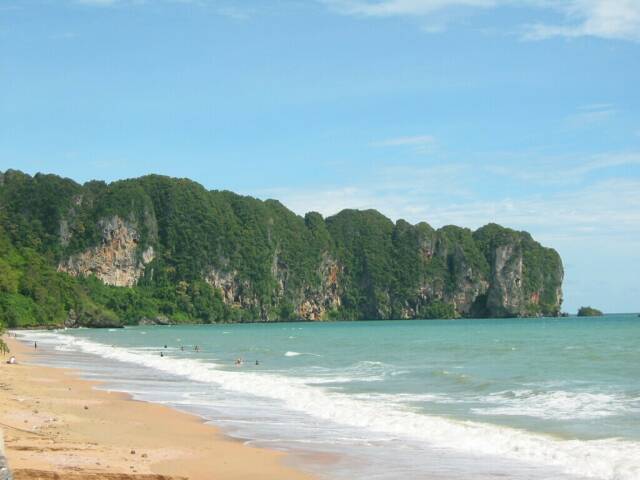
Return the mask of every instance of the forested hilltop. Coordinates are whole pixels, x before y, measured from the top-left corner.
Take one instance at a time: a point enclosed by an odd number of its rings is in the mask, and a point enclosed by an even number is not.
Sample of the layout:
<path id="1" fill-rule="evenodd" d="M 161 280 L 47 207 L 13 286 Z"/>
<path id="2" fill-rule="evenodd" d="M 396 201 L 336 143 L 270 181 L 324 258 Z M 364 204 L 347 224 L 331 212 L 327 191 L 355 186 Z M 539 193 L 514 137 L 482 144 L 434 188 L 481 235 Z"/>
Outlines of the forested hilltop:
<path id="1" fill-rule="evenodd" d="M 107 326 L 143 322 L 212 322 L 350 319 L 386 319 L 558 315 L 562 300 L 563 263 L 555 250 L 542 247 L 527 234 L 490 224 L 475 231 L 450 225 L 437 230 L 425 223 L 412 225 L 401 219 L 394 223 L 375 210 L 346 210 L 325 219 L 315 211 L 300 217 L 275 200 L 263 201 L 225 191 L 209 191 L 193 181 L 153 175 L 110 183 L 93 181 L 82 184 L 54 175 L 37 174 L 32 176 L 11 169 L 0 174 L 0 319 L 10 326 L 55 325 Z"/>

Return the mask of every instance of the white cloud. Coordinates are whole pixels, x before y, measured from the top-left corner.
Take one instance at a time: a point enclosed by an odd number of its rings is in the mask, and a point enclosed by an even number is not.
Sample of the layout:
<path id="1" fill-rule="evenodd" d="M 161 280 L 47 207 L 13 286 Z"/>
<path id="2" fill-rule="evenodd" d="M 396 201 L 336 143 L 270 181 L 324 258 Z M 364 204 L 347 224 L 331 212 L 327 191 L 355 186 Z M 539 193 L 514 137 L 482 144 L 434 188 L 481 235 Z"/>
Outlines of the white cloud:
<path id="1" fill-rule="evenodd" d="M 110 7 L 118 5 L 122 5 L 127 6 L 136 5 L 136 6 L 154 3 L 195 5 L 201 7 L 211 7 L 209 11 L 214 14 L 239 21 L 246 20 L 253 16 L 256 12 L 255 8 L 248 6 L 235 4 L 232 2 L 228 2 L 213 0 L 68 0 L 74 3 L 86 6 L 99 7 Z"/>
<path id="2" fill-rule="evenodd" d="M 625 238 L 640 246 L 640 180 L 611 179 L 572 192 L 538 195 L 515 199 L 507 198 L 497 200 L 454 204 L 433 209 L 431 218 L 434 224 L 456 223 L 474 228 L 491 221 L 495 221 L 514 228 L 525 229 L 545 235 L 560 235 L 564 238 L 580 239 L 586 236 L 596 236 L 610 238 Z"/>
<path id="3" fill-rule="evenodd" d="M 426 167 L 402 166 L 390 166 L 377 169 L 370 178 L 362 178 L 360 182 L 344 185 L 329 185 L 312 188 L 289 188 L 271 189 L 258 192 L 260 196 L 277 198 L 296 213 L 303 214 L 308 211 L 317 211 L 326 216 L 334 214 L 346 208 L 366 209 L 373 208 L 377 209 L 393 219 L 404 218 L 411 221 L 429 220 L 428 210 L 424 207 L 441 198 L 449 202 L 453 198 L 460 200 L 470 199 L 471 194 L 468 185 L 474 173 L 473 168 L 464 164 L 443 164 Z"/>
<path id="4" fill-rule="evenodd" d="M 509 193 L 510 182 L 496 179 L 497 166 L 465 164 L 444 164 L 418 168 L 411 166 L 393 166 L 379 169 L 360 183 L 311 188 L 286 188 L 261 192 L 263 196 L 276 197 L 299 214 L 314 210 L 326 216 L 334 214 L 345 208 L 376 209 L 393 219 L 403 218 L 412 222 L 426 221 L 437 227 L 448 224 L 476 228 L 490 222 L 497 222 L 509 227 L 531 231 L 534 235 L 578 241 L 587 237 L 615 240 L 617 242 L 631 242 L 640 248 L 640 179 L 619 172 L 613 177 L 597 176 L 598 180 L 587 180 L 587 174 L 613 168 L 640 165 L 640 153 L 595 155 L 582 163 L 560 167 L 550 160 L 544 165 L 534 163 L 509 170 L 503 170 L 503 174 L 513 177 L 520 173 L 517 179 L 529 181 L 533 179 L 546 185 L 544 193 L 533 187 L 515 197 L 497 190 L 484 199 L 482 193 L 488 180 L 505 186 L 504 191 Z M 548 180 L 554 176 L 580 178 L 570 189 L 561 184 L 549 185 Z"/>
<path id="5" fill-rule="evenodd" d="M 415 153 L 424 154 L 432 153 L 434 151 L 436 144 L 436 138 L 432 135 L 418 135 L 414 136 L 409 136 L 397 137 L 374 142 L 370 143 L 372 147 L 404 147 L 412 149 Z"/>
<path id="6" fill-rule="evenodd" d="M 640 152 L 627 152 L 625 153 L 611 153 L 577 157 L 563 157 L 535 158 L 527 163 L 521 163 L 516 167 L 502 165 L 488 165 L 485 169 L 491 174 L 501 175 L 522 181 L 559 187 L 582 184 L 589 174 L 622 167 L 640 166 Z"/>
<path id="7" fill-rule="evenodd" d="M 235 6 L 222 6 L 217 9 L 217 12 L 219 15 L 228 17 L 234 20 L 246 20 L 253 16 L 255 13 L 254 9 L 250 8 L 246 8 Z"/>
<path id="8" fill-rule="evenodd" d="M 524 27 L 524 39 L 539 40 L 555 37 L 575 37 L 590 36 L 611 39 L 640 40 L 640 1 L 636 0 L 510 0 L 320 0 L 336 11 L 345 14 L 375 17 L 405 16 L 426 19 L 438 13 L 456 8 L 469 10 L 505 7 L 555 11 L 562 17 L 555 23 L 538 23 L 532 22 Z"/>
<path id="9" fill-rule="evenodd" d="M 399 137 L 383 140 L 384 141 L 375 142 L 371 145 L 378 146 L 404 146 L 408 145 L 412 146 L 421 145 L 427 145 L 435 143 L 435 137 L 431 135 L 418 135 L 416 136 L 409 136 Z"/>
<path id="10" fill-rule="evenodd" d="M 594 104 L 585 106 L 579 108 L 578 111 L 568 116 L 565 120 L 566 125 L 572 128 L 582 128 L 597 125 L 607 121 L 618 113 L 618 112 L 612 104 Z"/>
<path id="11" fill-rule="evenodd" d="M 101 7 L 110 6 L 114 5 L 120 1 L 118 0 L 76 0 L 76 3 L 83 5 L 92 6 L 97 6 Z"/>
<path id="12" fill-rule="evenodd" d="M 553 4 L 553 8 L 562 11 L 569 23 L 553 24 L 540 23 L 532 25 L 527 29 L 525 37 L 536 40 L 554 37 L 571 37 L 591 36 L 612 39 L 622 39 L 640 41 L 640 2 L 636 0 L 572 0 Z"/>
<path id="13" fill-rule="evenodd" d="M 326 3 L 335 9 L 344 13 L 368 16 L 400 16 L 417 15 L 422 16 L 431 14 L 438 11 L 453 7 L 492 7 L 499 3 L 497 0 L 325 0 Z"/>
<path id="14" fill-rule="evenodd" d="M 369 17 L 387 17 L 400 16 L 421 18 L 423 30 L 434 34 L 444 30 L 448 19 L 435 17 L 446 12 L 457 11 L 469 11 L 503 7 L 553 11 L 557 12 L 560 17 L 556 23 L 532 22 L 520 27 L 525 39 L 540 40 L 555 37 L 575 37 L 590 36 L 611 39 L 620 39 L 640 41 L 640 1 L 636 0 L 462 0 L 317 0 L 341 14 Z M 111 6 L 121 3 L 144 3 L 150 0 L 71 0 L 79 4 L 102 7 Z M 252 12 L 242 7 L 221 5 L 217 13 L 237 19 L 245 19 Z M 191 3 L 216 4 L 210 0 L 164 0 L 176 3 Z"/>

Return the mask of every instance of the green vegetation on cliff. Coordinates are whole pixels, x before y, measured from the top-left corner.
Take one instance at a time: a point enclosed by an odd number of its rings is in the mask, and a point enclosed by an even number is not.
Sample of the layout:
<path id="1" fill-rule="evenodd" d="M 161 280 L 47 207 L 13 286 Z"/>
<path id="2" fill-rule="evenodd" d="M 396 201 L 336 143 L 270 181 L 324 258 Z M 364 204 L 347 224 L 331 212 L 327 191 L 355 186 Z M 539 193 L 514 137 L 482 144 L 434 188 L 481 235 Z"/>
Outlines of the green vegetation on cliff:
<path id="1" fill-rule="evenodd" d="M 577 316 L 581 317 L 585 317 L 602 316 L 603 312 L 597 309 L 593 308 L 589 306 L 581 306 L 577 312 Z"/>
<path id="2" fill-rule="evenodd" d="M 274 200 L 262 201 L 225 191 L 209 191 L 193 181 L 153 175 L 110 183 L 95 181 L 82 185 L 54 175 L 28 175 L 12 170 L 0 174 L 0 317 L 9 326 L 46 325 L 106 325 L 133 324 L 143 319 L 195 322 L 355 319 L 438 318 L 501 316 L 558 315 L 561 303 L 562 263 L 556 251 L 540 246 L 527 232 L 518 232 L 492 224 L 475 231 L 451 225 L 435 230 L 424 222 L 413 226 L 402 219 L 394 223 L 375 210 L 346 210 L 326 219 L 314 211 L 301 218 Z"/>

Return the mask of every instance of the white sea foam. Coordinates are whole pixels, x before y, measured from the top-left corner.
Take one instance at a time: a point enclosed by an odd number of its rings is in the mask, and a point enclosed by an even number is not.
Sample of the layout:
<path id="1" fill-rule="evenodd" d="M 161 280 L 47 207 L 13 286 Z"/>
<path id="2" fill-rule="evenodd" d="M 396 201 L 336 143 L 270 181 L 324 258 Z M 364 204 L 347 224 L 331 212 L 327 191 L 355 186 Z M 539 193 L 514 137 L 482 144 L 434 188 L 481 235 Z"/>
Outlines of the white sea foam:
<path id="1" fill-rule="evenodd" d="M 422 394 L 400 393 L 389 394 L 377 393 L 363 393 L 359 394 L 352 394 L 351 397 L 368 401 L 374 401 L 379 404 L 385 404 L 391 406 L 405 406 L 417 403 L 429 402 L 438 403 L 464 403 L 464 400 L 458 400 L 445 394 Z"/>
<path id="2" fill-rule="evenodd" d="M 195 381 L 213 384 L 232 392 L 259 396 L 280 401 L 284 407 L 329 421 L 399 438 L 422 441 L 431 446 L 455 451 L 489 455 L 558 468 L 568 474 L 605 480 L 637 480 L 640 476 L 640 443 L 616 439 L 583 441 L 577 440 L 561 440 L 553 437 L 485 423 L 455 420 L 447 418 L 422 414 L 391 406 L 307 385 L 285 376 L 263 373 L 218 370 L 214 364 L 191 359 L 162 358 L 157 355 L 114 347 L 64 335 L 48 333 L 33 333 L 41 341 L 47 340 L 109 359 L 136 364 Z"/>
<path id="3" fill-rule="evenodd" d="M 302 379 L 303 383 L 308 385 L 319 384 L 366 382 L 376 382 L 383 381 L 387 375 L 392 376 L 406 372 L 397 370 L 391 365 L 385 364 L 381 362 L 371 361 L 360 361 L 353 364 L 340 368 L 329 368 L 317 366 L 310 367 L 302 372 L 303 376 Z"/>
<path id="4" fill-rule="evenodd" d="M 284 355 L 284 356 L 289 357 L 293 357 L 297 356 L 306 355 L 320 357 L 322 356 L 317 354 L 311 353 L 300 352 L 292 351 L 287 351 Z"/>
<path id="5" fill-rule="evenodd" d="M 593 419 L 624 414 L 640 409 L 640 399 L 630 399 L 623 395 L 614 393 L 573 392 L 560 390 L 554 391 L 538 391 L 528 389 L 498 392 L 478 399 L 495 406 L 482 407 L 471 409 L 474 413 L 486 415 L 502 415 L 525 416 L 546 419 L 560 420 L 577 419 Z"/>
<path id="6" fill-rule="evenodd" d="M 348 383 L 359 382 L 376 382 L 384 380 L 384 376 L 379 375 L 377 376 L 331 376 L 327 376 L 319 377 L 305 377 L 301 378 L 302 383 L 309 385 L 332 384 Z"/>

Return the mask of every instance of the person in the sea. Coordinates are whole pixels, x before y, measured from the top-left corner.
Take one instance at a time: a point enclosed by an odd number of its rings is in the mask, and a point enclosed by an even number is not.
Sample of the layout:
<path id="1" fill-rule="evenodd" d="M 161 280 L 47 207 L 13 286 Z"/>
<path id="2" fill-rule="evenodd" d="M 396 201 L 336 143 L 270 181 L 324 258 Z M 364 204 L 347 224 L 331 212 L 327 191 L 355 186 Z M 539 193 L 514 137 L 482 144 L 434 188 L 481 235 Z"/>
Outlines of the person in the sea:
<path id="1" fill-rule="evenodd" d="M 164 346 L 165 350 L 167 347 L 166 343 Z"/>
<path id="2" fill-rule="evenodd" d="M 182 352 L 183 350 L 184 352 L 184 347 L 182 344 L 180 348 Z"/>
<path id="3" fill-rule="evenodd" d="M 38 350 L 37 349 L 37 342 L 38 341 L 34 342 L 34 349 Z"/>
<path id="4" fill-rule="evenodd" d="M 164 357 L 164 354 L 161 350 L 160 355 L 162 357 Z"/>
<path id="5" fill-rule="evenodd" d="M 256 367 L 257 366 L 260 364 L 258 360 L 256 360 L 255 363 Z"/>
<path id="6" fill-rule="evenodd" d="M 194 351 L 198 352 L 199 350 L 199 349 L 198 345 L 195 345 L 194 350 Z"/>
<path id="7" fill-rule="evenodd" d="M 241 366 L 243 363 L 243 361 L 241 357 L 238 357 L 235 361 L 235 365 L 237 366 Z"/>
<path id="8" fill-rule="evenodd" d="M 15 356 L 11 356 L 9 360 L 7 360 L 6 364 L 16 364 L 17 362 Z"/>

